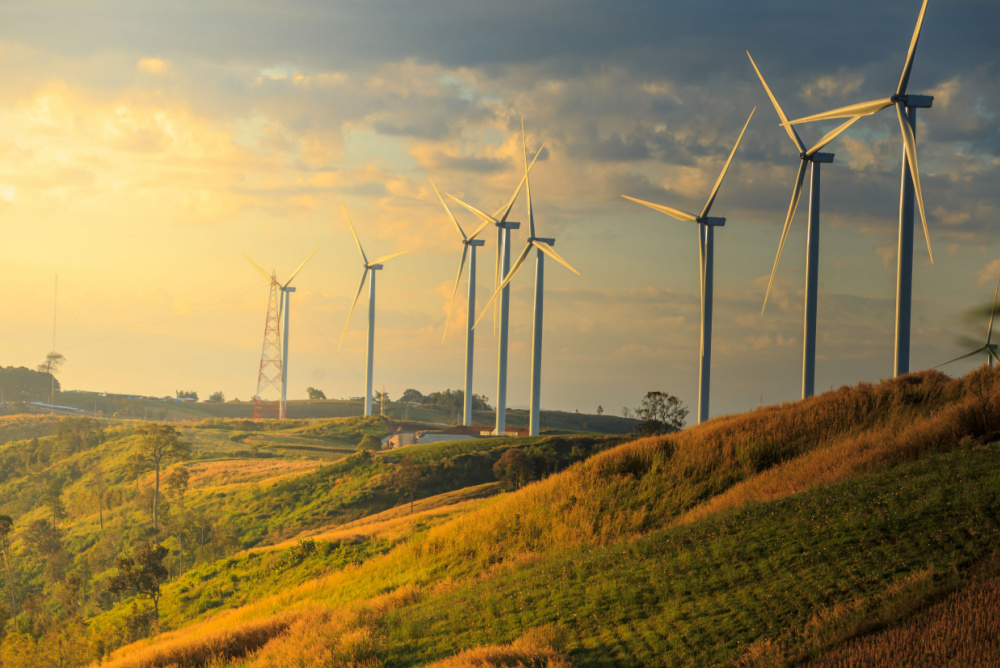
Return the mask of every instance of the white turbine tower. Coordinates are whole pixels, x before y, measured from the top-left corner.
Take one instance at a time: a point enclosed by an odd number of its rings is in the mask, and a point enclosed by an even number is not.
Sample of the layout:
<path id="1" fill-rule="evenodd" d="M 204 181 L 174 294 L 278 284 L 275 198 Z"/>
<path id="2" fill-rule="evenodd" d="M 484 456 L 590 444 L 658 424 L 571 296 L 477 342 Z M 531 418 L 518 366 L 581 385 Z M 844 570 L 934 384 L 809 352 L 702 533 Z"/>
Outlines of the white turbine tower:
<path id="1" fill-rule="evenodd" d="M 508 274 L 510 266 L 510 231 L 520 227 L 520 223 L 507 221 L 508 216 L 522 187 L 526 184 L 526 175 L 521 180 L 507 204 L 492 216 L 448 194 L 451 198 L 476 215 L 485 222 L 491 222 L 497 227 L 498 241 L 497 270 L 495 276 L 495 289 Z M 502 436 L 505 432 L 506 397 L 509 309 L 509 287 L 504 287 L 500 292 L 498 326 L 498 366 L 495 433 Z M 527 170 L 529 172 L 543 149 L 544 145 L 537 152 Z"/>
<path id="2" fill-rule="evenodd" d="M 290 286 L 292 281 L 311 258 L 322 246 L 318 246 L 295 270 L 284 284 L 279 283 L 274 274 L 269 274 L 244 254 L 244 258 L 281 291 L 281 297 L 278 318 L 279 322 L 283 320 L 281 335 L 282 342 L 281 397 L 279 412 L 279 418 L 284 420 L 287 416 L 287 408 L 286 403 L 289 342 L 289 328 L 290 294 L 295 292 L 296 288 Z"/>
<path id="3" fill-rule="evenodd" d="M 701 312 L 701 334 L 699 377 L 698 424 L 707 420 L 709 411 L 712 323 L 714 236 L 714 227 L 724 225 L 727 220 L 723 217 L 710 217 L 709 212 L 749 123 L 755 111 L 754 107 L 722 169 L 701 214 L 697 216 L 680 210 L 622 195 L 625 198 L 648 207 L 682 221 L 697 222 L 699 226 L 699 257 Z"/>
<path id="4" fill-rule="evenodd" d="M 815 363 L 820 217 L 820 164 L 833 162 L 834 154 L 818 152 L 862 117 L 855 116 L 823 137 L 817 144 L 807 150 L 795 129 L 790 125 L 783 126 L 799 152 L 800 164 L 770 279 L 767 288 L 761 313 L 763 315 L 786 238 L 800 199 L 807 166 L 811 166 L 809 209 L 807 237 L 802 387 L 802 398 L 813 396 L 815 386 Z M 788 120 L 781 107 L 749 53 L 746 52 L 782 123 Z"/>
<path id="5" fill-rule="evenodd" d="M 998 278 L 997 286 L 995 290 L 994 298 L 992 306 L 985 344 L 981 347 L 952 359 L 933 368 L 936 368 L 985 352 L 988 358 L 988 365 L 992 368 L 994 361 L 1000 362 L 1000 356 L 998 356 L 998 345 L 991 343 L 992 331 L 997 304 L 997 297 L 1000 292 L 1000 278 Z"/>
<path id="6" fill-rule="evenodd" d="M 445 324 L 442 342 L 445 338 L 467 258 L 469 262 L 469 278 L 467 312 L 465 374 L 463 423 L 466 427 L 472 424 L 473 398 L 472 388 L 474 356 L 474 332 L 473 328 L 475 307 L 477 247 L 483 246 L 486 241 L 476 238 L 489 223 L 485 221 L 468 237 L 432 182 L 431 184 L 441 203 L 462 238 L 463 248 L 460 264 Z"/>
<path id="7" fill-rule="evenodd" d="M 897 301 L 895 331 L 894 375 L 898 376 L 909 372 L 913 257 L 914 195 L 919 209 L 931 264 L 933 259 L 920 182 L 916 150 L 916 108 L 931 108 L 933 96 L 906 94 L 907 87 L 926 10 L 928 0 L 923 0 L 900 79 L 894 94 L 886 98 L 855 104 L 788 122 L 792 125 L 808 122 L 873 114 L 889 106 L 895 106 L 904 145 L 903 150 L 898 242 Z"/>
<path id="8" fill-rule="evenodd" d="M 503 292 L 508 290 L 508 285 L 524 263 L 531 249 L 536 249 L 536 269 L 532 337 L 532 357 L 530 401 L 529 435 L 538 435 L 540 430 L 540 396 L 543 318 L 544 268 L 544 256 L 548 255 L 578 275 L 580 274 L 551 248 L 555 242 L 555 238 L 542 238 L 536 236 L 531 199 L 525 138 L 522 118 L 522 140 L 529 225 L 529 235 L 526 246 L 509 272 L 505 272 L 505 277 L 477 320 L 481 319 L 490 305 Z"/>
<path id="9" fill-rule="evenodd" d="M 371 278 L 369 285 L 369 306 L 367 348 L 365 416 L 372 416 L 373 366 L 374 342 L 375 294 L 375 271 L 383 269 L 383 263 L 411 251 L 402 251 L 378 258 L 374 262 L 369 262 L 364 252 L 347 211 L 346 206 L 342 201 L 344 212 L 363 262 L 364 269 L 359 288 L 350 310 L 338 347 L 340 349 L 352 315 L 370 272 Z"/>

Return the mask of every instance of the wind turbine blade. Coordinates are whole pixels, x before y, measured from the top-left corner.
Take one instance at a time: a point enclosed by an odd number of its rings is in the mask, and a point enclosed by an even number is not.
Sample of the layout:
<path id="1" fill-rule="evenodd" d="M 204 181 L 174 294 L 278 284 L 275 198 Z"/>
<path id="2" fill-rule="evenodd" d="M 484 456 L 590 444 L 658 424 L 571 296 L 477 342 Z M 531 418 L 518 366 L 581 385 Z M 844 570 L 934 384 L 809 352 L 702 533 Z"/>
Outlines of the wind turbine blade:
<path id="1" fill-rule="evenodd" d="M 776 273 L 777 268 L 784 245 L 801 196 L 802 188 L 806 171 L 807 161 L 801 160 L 788 211 L 780 240 L 776 257 L 767 288 L 761 314 L 763 315 Z"/>
<path id="2" fill-rule="evenodd" d="M 269 274 L 258 265 L 251 260 L 246 255 L 241 253 L 242 256 L 254 267 L 263 275 L 266 277 L 269 282 L 277 284 L 276 280 L 273 276 Z"/>
<path id="3" fill-rule="evenodd" d="M 728 158 L 721 171 L 710 196 L 701 214 L 700 218 L 704 218 L 708 216 L 711 207 L 736 152 L 744 134 L 755 111 L 756 107 L 754 107 L 751 112 Z"/>
<path id="4" fill-rule="evenodd" d="M 350 309 L 348 317 L 344 327 L 340 341 L 338 344 L 338 352 L 340 349 L 350 321 L 365 284 L 369 269 L 366 267 L 364 271 L 358 291 Z"/>
<path id="5" fill-rule="evenodd" d="M 806 156 L 811 157 L 834 140 L 863 116 L 855 116 L 850 119 L 825 135 L 818 143 L 806 152 Z M 793 126 L 786 126 L 790 128 Z"/>
<path id="6" fill-rule="evenodd" d="M 522 266 L 528 253 L 532 247 L 532 243 L 528 243 L 509 272 L 484 307 L 480 315 L 476 320 L 473 326 L 473 330 L 488 310 L 490 305 L 493 304 L 502 291 L 510 282 Z"/>
<path id="7" fill-rule="evenodd" d="M 494 217 L 499 217 L 500 222 L 505 222 L 512 208 L 521 189 L 525 184 L 526 179 L 523 176 L 512 196 L 506 205 L 497 211 Z M 530 172 L 543 149 L 544 149 L 544 144 L 542 144 L 529 165 L 527 171 Z"/>
<path id="8" fill-rule="evenodd" d="M 1000 293 L 1000 278 L 998 278 L 998 282 L 995 291 L 993 306 L 991 313 L 988 330 L 987 337 L 987 345 L 991 344 L 991 337 L 994 318 L 996 310 L 997 300 L 998 293 Z"/>
<path id="9" fill-rule="evenodd" d="M 476 238 L 481 231 L 487 227 L 491 223 L 488 221 L 484 221 L 468 238 L 470 241 Z"/>
<path id="10" fill-rule="evenodd" d="M 928 0 L 924 0 L 921 7 L 908 51 L 907 57 L 897 89 L 896 95 L 905 95 L 918 42 L 927 6 Z"/>
<path id="11" fill-rule="evenodd" d="M 577 275 L 581 274 L 560 256 L 554 250 L 549 244 L 536 240 L 533 243 L 539 250 L 548 255 L 561 264 Z"/>
<path id="12" fill-rule="evenodd" d="M 791 125 L 787 125 L 788 119 L 772 92 L 748 50 L 747 55 L 775 109 L 786 131 L 798 149 L 800 153 L 805 152 L 805 148 L 800 138 L 795 130 Z"/>
<path id="13" fill-rule="evenodd" d="M 698 220 L 695 215 L 665 206 L 637 199 L 623 194 L 621 197 L 648 207 L 682 221 L 694 222 Z"/>
<path id="14" fill-rule="evenodd" d="M 937 368 L 966 358 L 971 357 L 984 351 L 990 351 L 990 349 L 983 345 L 983 347 L 959 356 L 948 361 L 931 368 Z"/>
<path id="15" fill-rule="evenodd" d="M 499 223 L 500 221 L 475 207 L 457 198 L 450 194 L 447 195 L 449 197 L 464 207 L 485 222 L 491 222 L 495 224 Z"/>
<path id="16" fill-rule="evenodd" d="M 347 220 L 358 249 L 363 259 L 364 264 L 367 265 L 369 264 L 354 228 L 345 204 L 342 199 L 342 204 L 345 216 Z"/>
<path id="17" fill-rule="evenodd" d="M 522 131 L 522 144 L 525 172 L 524 178 L 526 190 L 528 218 L 529 218 L 529 238 L 535 238 L 535 231 L 533 217 L 533 211 L 530 190 L 530 181 L 527 167 L 526 140 L 524 128 L 524 120 L 522 115 L 521 119 Z"/>
<path id="18" fill-rule="evenodd" d="M 433 181 L 431 179 L 431 184 L 438 198 L 445 209 L 448 215 L 464 240 L 468 239 L 467 238 L 463 230 L 454 216 L 452 212 L 445 202 Z"/>
<path id="19" fill-rule="evenodd" d="M 790 125 L 795 125 L 810 122 L 856 116 L 864 116 L 873 114 L 893 104 L 892 98 L 884 98 L 855 104 L 801 118 L 786 122 Z"/>
<path id="20" fill-rule="evenodd" d="M 380 257 L 371 263 L 375 265 L 382 263 L 399 256 L 412 252 L 411 250 L 407 250 Z"/>
<path id="21" fill-rule="evenodd" d="M 297 275 L 305 265 L 322 246 L 321 244 L 311 253 L 307 257 L 295 270 L 291 275 L 288 280 L 283 287 L 288 287 L 292 281 Z"/>
<path id="22" fill-rule="evenodd" d="M 444 342 L 446 337 L 451 315 L 453 311 L 453 308 L 457 293 L 461 280 L 469 248 L 468 244 L 464 244 L 460 265 L 456 279 L 446 321 L 442 338 L 442 343 Z"/>
<path id="23" fill-rule="evenodd" d="M 916 141 L 911 127 L 905 112 L 905 108 L 902 101 L 897 101 L 896 106 L 907 158 L 909 165 L 911 177 L 921 218 L 931 264 L 933 265 L 933 259 L 920 182 L 916 150 Z"/>

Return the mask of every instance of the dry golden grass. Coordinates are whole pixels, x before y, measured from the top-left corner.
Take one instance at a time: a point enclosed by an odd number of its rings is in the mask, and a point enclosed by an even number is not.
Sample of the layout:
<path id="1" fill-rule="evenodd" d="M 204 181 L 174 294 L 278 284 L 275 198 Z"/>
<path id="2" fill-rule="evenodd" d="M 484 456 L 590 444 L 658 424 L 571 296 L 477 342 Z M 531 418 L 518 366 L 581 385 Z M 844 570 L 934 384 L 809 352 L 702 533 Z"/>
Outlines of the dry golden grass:
<path id="1" fill-rule="evenodd" d="M 974 582 L 905 623 L 850 642 L 809 664 L 815 668 L 897 666 L 930 666 L 939 667 L 1000 666 L 1000 576 Z"/>
<path id="2" fill-rule="evenodd" d="M 239 664 L 247 668 L 263 668 L 295 666 L 321 666 L 372 667 L 383 665 L 378 656 L 384 648 L 385 638 L 381 623 L 387 613 L 419 600 L 422 595 L 419 588 L 410 586 L 398 589 L 353 606 L 312 610 L 305 614 L 280 637 L 271 642 Z M 219 665 L 233 665 L 221 661 Z"/>
<path id="3" fill-rule="evenodd" d="M 449 658 L 430 664 L 428 668 L 570 668 L 572 664 L 566 655 L 556 649 L 560 643 L 557 628 L 550 626 L 532 628 L 511 644 L 503 645 L 492 645 L 469 649 Z"/>
<path id="4" fill-rule="evenodd" d="M 249 551 L 266 551 L 289 548 L 304 539 L 333 541 L 361 537 L 382 538 L 394 543 L 409 537 L 419 529 L 444 523 L 458 515 L 465 514 L 477 508 L 483 499 L 498 493 L 501 488 L 500 483 L 487 483 L 482 485 L 453 491 L 416 501 L 411 515 L 409 503 L 329 529 L 311 530 L 303 532 L 290 539 L 274 545 L 254 548 Z"/>
<path id="5" fill-rule="evenodd" d="M 109 668 L 159 668 L 171 666 L 200 667 L 215 662 L 232 660 L 258 649 L 289 628 L 302 615 L 298 613 L 286 613 L 265 618 L 238 625 L 220 627 L 216 624 L 205 625 L 200 629 L 196 627 L 180 633 L 159 635 L 154 644 L 138 643 L 116 650 L 108 662 L 101 665 Z"/>
<path id="6" fill-rule="evenodd" d="M 323 465 L 323 462 L 311 461 L 244 459 L 194 463 L 188 466 L 190 477 L 189 484 L 192 489 L 238 484 L 268 482 L 313 470 Z"/>

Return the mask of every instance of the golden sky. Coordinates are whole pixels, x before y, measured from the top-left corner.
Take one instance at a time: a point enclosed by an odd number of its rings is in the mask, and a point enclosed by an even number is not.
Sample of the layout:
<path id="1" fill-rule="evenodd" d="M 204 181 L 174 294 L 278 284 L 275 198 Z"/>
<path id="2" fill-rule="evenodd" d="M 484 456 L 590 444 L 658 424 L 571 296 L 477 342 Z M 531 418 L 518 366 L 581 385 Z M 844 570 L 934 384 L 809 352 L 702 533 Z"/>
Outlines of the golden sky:
<path id="1" fill-rule="evenodd" d="M 2 365 L 38 365 L 52 346 L 54 276 L 59 276 L 57 349 L 68 359 L 60 377 L 64 388 L 163 395 L 182 389 L 248 399 L 255 391 L 269 287 L 240 253 L 283 278 L 319 244 L 322 248 L 296 279 L 291 312 L 290 399 L 315 385 L 334 398 L 363 393 L 365 296 L 340 351 L 335 348 L 362 270 L 339 202 L 345 201 L 369 257 L 407 250 L 378 276 L 375 383 L 396 396 L 409 386 L 426 391 L 462 386 L 464 300 L 457 303 L 447 341 L 440 337 L 462 245 L 429 184 L 493 211 L 509 196 L 521 175 L 520 118 L 525 116 L 528 150 L 547 147 L 531 174 L 537 228 L 583 276 L 548 263 L 542 407 L 619 412 L 655 388 L 696 403 L 698 334 L 697 242 L 694 227 L 627 203 L 620 193 L 699 211 L 751 107 L 758 110 L 712 211 L 729 219 L 716 238 L 716 318 L 712 413 L 720 414 L 798 396 L 806 203 L 800 206 L 766 316 L 758 314 L 798 161 L 742 50 L 749 48 L 791 117 L 879 96 L 894 85 L 920 3 L 898 0 L 878 8 L 850 1 L 786 16 L 787 24 L 802 30 L 819 20 L 837 35 L 817 38 L 817 51 L 803 56 L 791 36 L 779 33 L 767 2 L 756 13 L 733 0 L 700 9 L 639 6 L 623 12 L 604 2 L 480 9 L 444 3 L 296 3 L 280 9 L 264 3 L 4 3 L 0 8 L 0 254 L 5 275 Z M 998 10 L 987 2 L 955 6 L 931 2 L 910 89 L 936 95 L 933 109 L 920 112 L 918 148 L 936 262 L 932 268 L 917 232 L 912 368 L 925 368 L 963 352 L 956 337 L 985 329 L 961 315 L 989 300 L 999 266 L 995 232 L 999 143 L 995 122 L 998 46 L 980 26 Z M 837 162 L 824 168 L 818 389 L 889 376 L 891 365 L 900 144 L 892 110 L 861 122 L 832 147 Z M 509 405 L 527 404 L 532 266 L 513 284 Z M 496 341 L 489 326 L 478 329 L 475 391 L 495 399 Z M 479 268 L 480 304 L 489 299 L 495 238 L 489 229 Z M 657 28 L 679 21 L 691 27 L 679 43 Z M 846 20 L 847 9 L 874 14 L 862 25 Z M 471 214 L 455 211 L 468 232 L 477 225 Z M 693 47 L 726 37 L 712 53 Z M 829 128 L 805 128 L 805 142 Z M 511 218 L 526 219 L 523 198 Z"/>

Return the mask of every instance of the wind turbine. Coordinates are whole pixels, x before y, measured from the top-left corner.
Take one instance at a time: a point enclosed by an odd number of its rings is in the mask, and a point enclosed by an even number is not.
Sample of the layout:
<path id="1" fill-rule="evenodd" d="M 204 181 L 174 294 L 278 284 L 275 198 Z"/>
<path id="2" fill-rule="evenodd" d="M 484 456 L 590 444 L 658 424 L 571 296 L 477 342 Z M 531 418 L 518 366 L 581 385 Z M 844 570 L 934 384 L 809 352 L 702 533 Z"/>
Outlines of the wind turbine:
<path id="1" fill-rule="evenodd" d="M 365 416 L 372 416 L 373 366 L 374 338 L 375 294 L 375 271 L 383 269 L 383 263 L 389 260 L 409 252 L 409 250 L 395 253 L 381 257 L 370 263 L 364 252 L 347 211 L 346 206 L 342 201 L 344 212 L 363 262 L 364 269 L 359 288 L 350 310 L 338 347 L 338 352 L 342 345 L 351 317 L 358 301 L 369 273 L 372 275 L 369 286 L 369 304 L 366 378 Z"/>
<path id="2" fill-rule="evenodd" d="M 800 199 L 807 166 L 811 166 L 809 209 L 807 236 L 805 299 L 803 353 L 802 398 L 814 395 L 815 375 L 816 324 L 819 250 L 820 196 L 820 164 L 833 162 L 835 154 L 818 152 L 862 117 L 855 116 L 827 134 L 815 145 L 807 150 L 795 129 L 790 125 L 783 126 L 798 151 L 800 163 L 783 229 L 761 312 L 763 315 L 786 238 Z M 748 56 L 782 123 L 786 123 L 788 119 L 753 59 L 747 50 Z"/>
<path id="3" fill-rule="evenodd" d="M 471 205 L 449 194 L 451 198 L 473 213 L 485 222 L 491 222 L 497 227 L 498 241 L 497 269 L 495 289 L 508 274 L 510 266 L 510 231 L 521 227 L 519 222 L 506 221 L 522 187 L 526 184 L 527 174 L 522 179 L 506 205 L 492 216 Z M 509 287 L 505 287 L 500 291 L 498 327 L 499 331 L 498 344 L 498 368 L 495 433 L 502 436 L 505 432 L 507 364 L 508 350 L 509 298 Z M 527 170 L 529 173 L 545 145 L 538 150 Z"/>
<path id="4" fill-rule="evenodd" d="M 913 205 L 915 196 L 920 214 L 931 264 L 933 259 L 920 182 L 916 150 L 916 108 L 931 108 L 933 100 L 932 96 L 906 94 L 907 87 L 928 1 L 923 0 L 900 79 L 894 94 L 889 97 L 856 104 L 791 121 L 785 124 L 792 125 L 815 121 L 873 114 L 889 106 L 895 106 L 904 145 L 902 164 L 898 248 L 897 297 L 895 332 L 894 375 L 898 376 L 909 372 L 914 218 Z"/>
<path id="5" fill-rule="evenodd" d="M 281 376 L 281 399 L 279 413 L 279 418 L 284 420 L 287 416 L 287 407 L 286 402 L 289 341 L 289 328 L 290 294 L 296 291 L 295 287 L 290 286 L 292 281 L 321 246 L 312 251 L 295 270 L 284 284 L 279 283 L 274 273 L 269 274 L 244 254 L 243 257 L 271 282 L 273 286 L 279 290 L 281 294 L 278 316 L 278 321 L 284 318 L 281 331 L 282 345 Z"/>
<path id="6" fill-rule="evenodd" d="M 981 347 L 970 352 L 966 353 L 934 367 L 937 368 L 965 358 L 971 357 L 980 353 L 986 352 L 988 357 L 988 366 L 992 369 L 994 361 L 1000 362 L 1000 356 L 998 356 L 998 345 L 991 343 L 992 330 L 997 304 L 997 297 L 1000 292 L 1000 279 L 999 277 L 995 291 L 987 333 L 986 343 Z"/>
<path id="7" fill-rule="evenodd" d="M 699 379 L 698 424 L 708 419 L 710 388 L 713 286 L 714 230 L 715 226 L 723 226 L 727 220 L 723 217 L 710 217 L 709 212 L 748 125 L 755 111 L 754 106 L 733 148 L 720 173 L 708 199 L 700 215 L 691 214 L 680 210 L 622 195 L 625 198 L 648 207 L 682 221 L 697 222 L 699 226 L 699 258 L 701 313 L 701 333 Z"/>
<path id="8" fill-rule="evenodd" d="M 448 326 L 467 258 L 469 259 L 469 277 L 467 315 L 464 401 L 463 422 L 465 426 L 471 425 L 473 416 L 472 386 L 474 355 L 474 332 L 473 327 L 474 321 L 476 281 L 476 248 L 484 245 L 486 241 L 476 238 L 483 229 L 488 225 L 490 221 L 484 221 L 471 235 L 467 236 L 434 184 L 430 183 L 446 211 L 462 238 L 463 250 L 459 268 L 444 329 L 442 343 L 447 335 Z"/>
<path id="9" fill-rule="evenodd" d="M 508 290 L 507 286 L 522 266 L 532 248 L 536 249 L 536 270 L 532 338 L 532 360 L 530 398 L 529 435 L 538 435 L 540 430 L 540 398 L 543 313 L 544 271 L 544 256 L 548 255 L 579 276 L 578 272 L 551 248 L 555 242 L 555 238 L 542 238 L 536 236 L 530 192 L 530 182 L 528 178 L 528 165 L 523 123 L 522 118 L 522 141 L 529 226 L 529 235 L 526 245 L 512 268 L 505 272 L 505 277 L 473 326 L 482 318 L 490 304 L 494 302 L 499 294 Z"/>

